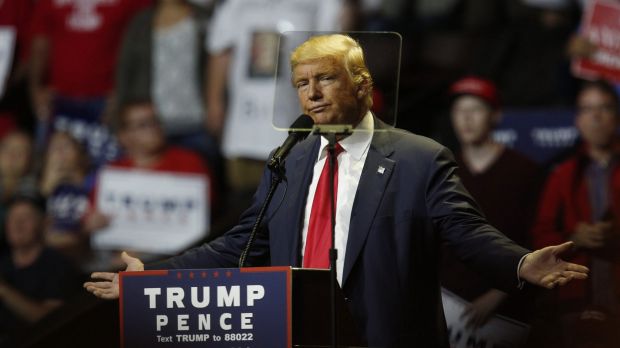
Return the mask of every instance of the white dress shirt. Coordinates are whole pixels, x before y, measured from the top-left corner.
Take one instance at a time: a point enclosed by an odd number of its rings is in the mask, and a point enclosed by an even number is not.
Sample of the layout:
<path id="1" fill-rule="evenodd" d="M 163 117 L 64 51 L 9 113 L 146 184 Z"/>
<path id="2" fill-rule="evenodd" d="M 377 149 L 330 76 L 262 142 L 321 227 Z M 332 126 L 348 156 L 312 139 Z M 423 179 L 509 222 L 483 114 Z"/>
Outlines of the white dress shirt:
<path id="1" fill-rule="evenodd" d="M 352 209 L 363 167 L 368 153 L 374 130 L 374 121 L 371 113 L 367 112 L 352 134 L 338 142 L 344 150 L 338 157 L 338 186 L 336 210 L 335 245 L 338 252 L 338 256 L 336 265 L 338 282 L 342 284 L 342 277 Z M 314 166 L 312 181 L 308 193 L 305 210 L 302 234 L 302 258 L 305 253 L 305 249 L 311 212 L 318 181 L 326 161 L 328 140 L 322 136 L 318 157 Z"/>

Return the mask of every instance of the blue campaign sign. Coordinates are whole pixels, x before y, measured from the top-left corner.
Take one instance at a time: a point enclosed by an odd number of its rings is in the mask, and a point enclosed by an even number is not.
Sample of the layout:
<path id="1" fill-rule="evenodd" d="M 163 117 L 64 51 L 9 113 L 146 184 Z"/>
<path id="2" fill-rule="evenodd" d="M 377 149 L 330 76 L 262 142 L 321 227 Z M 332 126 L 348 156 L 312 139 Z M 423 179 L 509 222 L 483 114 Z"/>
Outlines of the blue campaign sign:
<path id="1" fill-rule="evenodd" d="M 263 347 L 278 348 L 291 347 L 291 267 L 266 267 L 261 268 L 186 270 L 170 270 L 135 272 L 121 272 L 119 282 L 121 295 L 120 300 L 121 347 L 127 348 L 158 347 Z"/>
<path id="2" fill-rule="evenodd" d="M 539 163 L 545 163 L 574 145 L 578 137 L 578 132 L 574 126 L 575 111 L 570 108 L 551 108 L 553 109 L 513 110 L 504 110 L 501 121 L 494 133 L 494 139 L 510 147 Z"/>

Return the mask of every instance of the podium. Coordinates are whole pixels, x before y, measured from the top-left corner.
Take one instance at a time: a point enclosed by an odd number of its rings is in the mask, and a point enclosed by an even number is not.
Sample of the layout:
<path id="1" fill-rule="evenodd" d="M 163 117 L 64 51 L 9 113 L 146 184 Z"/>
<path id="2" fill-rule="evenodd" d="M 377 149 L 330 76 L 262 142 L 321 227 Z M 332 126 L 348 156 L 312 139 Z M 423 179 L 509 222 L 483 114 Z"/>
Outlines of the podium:
<path id="1" fill-rule="evenodd" d="M 296 269 L 289 267 L 256 267 L 252 268 L 169 270 L 120 273 L 120 326 L 121 348 L 150 347 L 330 347 L 331 341 L 330 302 L 330 285 L 329 270 Z M 337 319 L 338 345 L 346 347 L 365 347 L 342 293 L 337 289 Z"/>

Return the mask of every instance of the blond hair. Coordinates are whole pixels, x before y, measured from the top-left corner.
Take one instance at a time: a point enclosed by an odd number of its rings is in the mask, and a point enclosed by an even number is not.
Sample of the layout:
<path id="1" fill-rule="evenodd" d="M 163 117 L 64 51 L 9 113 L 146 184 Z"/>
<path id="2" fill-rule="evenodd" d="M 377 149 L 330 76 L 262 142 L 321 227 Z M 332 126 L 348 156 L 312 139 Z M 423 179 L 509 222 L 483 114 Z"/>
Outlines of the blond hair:
<path id="1" fill-rule="evenodd" d="M 325 35 L 313 36 L 296 48 L 292 53 L 290 58 L 291 70 L 294 70 L 297 65 L 308 61 L 329 58 L 333 58 L 340 62 L 342 62 L 351 80 L 355 86 L 360 86 L 365 85 L 367 89 L 367 93 L 365 101 L 368 108 L 372 107 L 372 90 L 373 82 L 369 71 L 365 63 L 363 51 L 359 43 L 349 36 L 340 34 L 331 34 Z"/>

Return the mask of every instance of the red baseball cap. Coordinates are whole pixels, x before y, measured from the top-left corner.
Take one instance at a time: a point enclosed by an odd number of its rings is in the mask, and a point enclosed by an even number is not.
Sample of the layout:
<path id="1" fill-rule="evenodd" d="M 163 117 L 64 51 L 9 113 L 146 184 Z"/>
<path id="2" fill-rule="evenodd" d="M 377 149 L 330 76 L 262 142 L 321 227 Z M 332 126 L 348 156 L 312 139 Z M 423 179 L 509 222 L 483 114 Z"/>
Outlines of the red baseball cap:
<path id="1" fill-rule="evenodd" d="M 495 84 L 489 80 L 474 76 L 467 76 L 453 83 L 449 91 L 450 96 L 454 99 L 455 98 L 462 95 L 470 95 L 478 97 L 482 99 L 494 108 L 500 108 L 500 103 L 499 96 Z"/>

